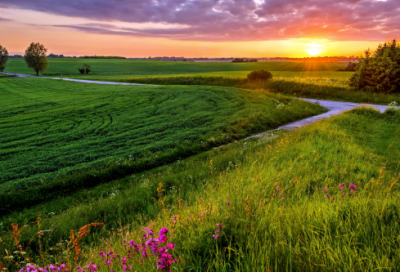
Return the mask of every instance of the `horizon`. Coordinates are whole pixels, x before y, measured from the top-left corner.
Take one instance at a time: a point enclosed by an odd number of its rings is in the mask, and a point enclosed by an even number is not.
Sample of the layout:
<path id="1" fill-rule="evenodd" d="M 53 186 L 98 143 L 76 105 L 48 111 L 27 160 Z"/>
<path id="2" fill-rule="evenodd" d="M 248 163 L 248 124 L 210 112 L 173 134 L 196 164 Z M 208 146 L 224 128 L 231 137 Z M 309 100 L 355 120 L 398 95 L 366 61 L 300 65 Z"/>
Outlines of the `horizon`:
<path id="1" fill-rule="evenodd" d="M 400 28 L 399 12 L 400 2 L 393 0 L 340 0 L 336 2 L 308 0 L 304 1 L 287 0 L 283 1 L 273 0 L 221 0 L 190 1 L 186 0 L 144 1 L 131 0 L 115 1 L 88 1 L 50 2 L 42 0 L 33 2 L 26 0 L 3 0 L 0 4 L 0 24 L 4 30 L 1 43 L 8 49 L 11 55 L 17 54 L 21 55 L 31 42 L 40 42 L 48 48 L 48 53 L 69 55 L 116 55 L 131 58 L 143 58 L 151 56 L 184 56 L 188 58 L 205 57 L 214 58 L 244 56 L 251 58 L 282 56 L 297 58 L 316 56 L 360 56 L 367 48 L 376 48 L 379 44 L 394 39 Z"/>

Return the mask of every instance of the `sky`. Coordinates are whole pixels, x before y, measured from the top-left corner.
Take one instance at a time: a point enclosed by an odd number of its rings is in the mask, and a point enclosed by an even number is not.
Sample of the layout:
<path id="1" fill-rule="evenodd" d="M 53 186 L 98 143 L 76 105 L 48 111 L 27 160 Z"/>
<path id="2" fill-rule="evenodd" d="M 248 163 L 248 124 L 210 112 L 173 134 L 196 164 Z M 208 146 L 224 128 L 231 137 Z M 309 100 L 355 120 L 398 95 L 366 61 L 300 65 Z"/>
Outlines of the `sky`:
<path id="1" fill-rule="evenodd" d="M 69 55 L 114 55 L 130 57 L 169 56 L 200 57 L 304 57 L 313 55 L 328 56 L 342 56 L 361 55 L 366 48 L 376 48 L 378 44 L 396 38 L 400 32 L 400 0 L 163 0 L 0 0 L 0 44 L 6 47 L 11 54 L 22 54 L 31 42 L 42 42 L 51 53 Z"/>

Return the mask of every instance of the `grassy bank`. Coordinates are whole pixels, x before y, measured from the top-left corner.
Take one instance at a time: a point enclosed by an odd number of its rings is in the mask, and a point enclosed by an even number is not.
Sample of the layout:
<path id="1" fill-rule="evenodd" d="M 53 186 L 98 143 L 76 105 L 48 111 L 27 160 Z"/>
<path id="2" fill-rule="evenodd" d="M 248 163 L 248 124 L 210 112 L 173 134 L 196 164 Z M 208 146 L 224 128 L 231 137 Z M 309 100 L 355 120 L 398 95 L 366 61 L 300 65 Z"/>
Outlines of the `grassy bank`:
<path id="1" fill-rule="evenodd" d="M 326 111 L 320 107 L 283 96 L 234 88 L 221 88 L 194 86 L 116 86 L 76 83 L 52 80 L 25 78 L 15 78 L 1 81 L 0 93 L 5 98 L 0 101 L 1 111 L 0 116 L 0 169 L 2 174 L 0 178 L 0 213 L 4 214 L 42 203 L 53 199 L 70 195 L 75 192 L 175 161 L 255 133 L 275 128 L 280 125 Z"/>
<path id="2" fill-rule="evenodd" d="M 121 242 L 124 237 L 140 243 L 144 225 L 157 231 L 164 226 L 171 230 L 170 242 L 175 243 L 174 257 L 181 257 L 183 261 L 175 266 L 179 269 L 202 271 L 324 271 L 333 269 L 341 271 L 395 271 L 399 264 L 398 239 L 400 228 L 398 223 L 400 198 L 397 185 L 400 169 L 400 147 L 397 143 L 400 133 L 400 113 L 393 111 L 382 114 L 370 109 L 358 109 L 292 132 L 234 143 L 222 148 L 154 170 L 139 177 L 131 177 L 130 182 L 139 185 L 138 195 L 130 197 L 134 189 L 124 189 L 101 199 L 86 199 L 86 203 L 77 204 L 66 211 L 42 220 L 43 228 L 53 228 L 55 238 L 68 232 L 73 223 L 77 226 L 104 220 L 107 225 L 101 231 L 108 237 L 90 247 L 86 247 L 78 263 L 86 264 L 90 261 L 102 263 L 97 251 L 111 249 L 118 253 L 126 254 Z M 150 271 L 156 269 L 153 261 L 146 259 L 143 263 L 133 262 L 134 257 L 129 261 L 136 271 Z M 218 228 L 217 223 L 224 224 L 216 241 L 212 236 Z M 30 234 L 36 233 L 33 227 L 27 227 L 26 232 Z M 120 218 L 128 218 L 130 225 L 125 225 Z M 98 234 L 93 234 L 87 241 L 94 241 Z M 142 202 L 142 206 L 135 204 L 133 199 Z M 5 237 L 6 244 L 12 243 L 9 237 Z M 57 254 L 58 261 L 66 261 Z M 128 207 L 139 207 L 137 212 Z M 351 189 L 348 184 L 358 186 Z M 346 188 L 340 189 L 342 182 Z"/>

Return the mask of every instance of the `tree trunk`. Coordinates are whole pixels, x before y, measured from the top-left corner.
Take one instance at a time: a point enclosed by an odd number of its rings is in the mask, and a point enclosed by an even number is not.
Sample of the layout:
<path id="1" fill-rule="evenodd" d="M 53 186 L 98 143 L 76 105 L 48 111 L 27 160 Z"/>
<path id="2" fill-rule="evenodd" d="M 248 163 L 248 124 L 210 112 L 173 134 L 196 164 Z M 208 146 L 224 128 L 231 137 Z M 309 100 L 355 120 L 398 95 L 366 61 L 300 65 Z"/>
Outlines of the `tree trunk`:
<path id="1" fill-rule="evenodd" d="M 36 70 L 36 75 L 39 76 L 39 70 Z"/>

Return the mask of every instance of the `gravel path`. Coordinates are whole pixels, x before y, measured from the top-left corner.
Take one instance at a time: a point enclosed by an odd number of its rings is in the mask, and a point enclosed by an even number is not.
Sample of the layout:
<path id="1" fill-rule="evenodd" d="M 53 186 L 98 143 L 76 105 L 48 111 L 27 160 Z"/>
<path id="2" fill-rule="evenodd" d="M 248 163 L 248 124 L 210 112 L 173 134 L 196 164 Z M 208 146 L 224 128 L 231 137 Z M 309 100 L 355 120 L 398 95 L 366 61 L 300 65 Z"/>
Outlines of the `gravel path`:
<path id="1" fill-rule="evenodd" d="M 383 112 L 389 107 L 387 106 L 370 104 L 366 104 L 347 102 L 334 101 L 313 99 L 298 98 L 312 103 L 316 103 L 330 111 L 323 114 L 300 120 L 279 127 L 274 130 L 280 130 L 284 129 L 289 130 L 295 129 L 317 121 L 326 118 L 337 115 L 345 111 L 351 110 L 357 107 L 364 105 L 373 107 L 377 109 L 381 112 Z M 120 85 L 136 85 L 157 86 L 155 85 L 132 83 L 109 82 L 103 81 L 96 81 L 75 79 L 65 78 L 45 77 L 39 76 L 41 78 L 63 80 L 75 82 L 88 83 L 97 84 Z M 1 73 L 8 75 L 17 77 L 39 77 L 32 75 L 9 73 Z M 260 136 L 273 130 L 268 131 L 253 135 L 247 138 L 260 137 Z"/>
<path id="2" fill-rule="evenodd" d="M 370 104 L 366 104 L 347 102 L 324 100 L 313 99 L 299 98 L 300 99 L 312 103 L 316 103 L 330 111 L 325 113 L 315 116 L 293 122 L 279 127 L 274 130 L 283 130 L 281 129 L 291 130 L 310 124 L 319 120 L 331 117 L 352 109 L 362 106 L 369 106 L 375 108 L 381 112 L 384 112 L 389 106 Z M 271 131 L 266 131 L 249 137 L 247 138 L 259 137 L 264 134 Z"/>

